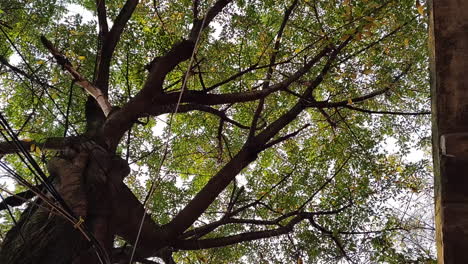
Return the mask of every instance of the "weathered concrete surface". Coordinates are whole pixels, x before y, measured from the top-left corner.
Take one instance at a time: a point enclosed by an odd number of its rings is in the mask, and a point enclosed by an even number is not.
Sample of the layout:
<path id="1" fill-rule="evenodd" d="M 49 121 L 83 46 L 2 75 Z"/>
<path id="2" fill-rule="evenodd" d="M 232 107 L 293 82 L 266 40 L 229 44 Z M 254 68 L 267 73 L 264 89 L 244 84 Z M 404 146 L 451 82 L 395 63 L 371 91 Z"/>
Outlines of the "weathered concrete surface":
<path id="1" fill-rule="evenodd" d="M 431 84 L 433 119 L 433 137 L 435 184 L 436 223 L 438 262 L 446 264 L 461 264 L 468 263 L 468 10 L 468 0 L 433 0 L 428 2 L 430 12 L 430 39 L 431 65 Z"/>

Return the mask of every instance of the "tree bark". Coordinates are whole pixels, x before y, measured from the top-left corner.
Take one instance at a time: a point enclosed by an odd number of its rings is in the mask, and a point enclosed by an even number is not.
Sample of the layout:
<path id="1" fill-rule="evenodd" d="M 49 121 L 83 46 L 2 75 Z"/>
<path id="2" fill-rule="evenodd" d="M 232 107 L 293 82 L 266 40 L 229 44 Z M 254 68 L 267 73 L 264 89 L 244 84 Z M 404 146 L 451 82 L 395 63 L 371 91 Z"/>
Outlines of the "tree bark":
<path id="1" fill-rule="evenodd" d="M 113 201 L 121 188 L 123 179 L 129 172 L 128 164 L 121 158 L 108 153 L 105 149 L 90 141 L 71 145 L 57 157 L 52 159 L 48 163 L 49 174 L 54 177 L 53 184 L 73 213 L 79 219 L 83 219 L 87 228 L 94 236 L 97 242 L 110 255 L 116 231 L 116 225 L 118 221 L 113 221 L 116 207 Z M 100 263 L 92 245 L 78 229 L 78 223 L 72 223 L 64 218 L 38 197 L 28 207 L 21 216 L 17 225 L 8 232 L 0 249 L 0 263 L 18 264 L 83 263 Z"/>

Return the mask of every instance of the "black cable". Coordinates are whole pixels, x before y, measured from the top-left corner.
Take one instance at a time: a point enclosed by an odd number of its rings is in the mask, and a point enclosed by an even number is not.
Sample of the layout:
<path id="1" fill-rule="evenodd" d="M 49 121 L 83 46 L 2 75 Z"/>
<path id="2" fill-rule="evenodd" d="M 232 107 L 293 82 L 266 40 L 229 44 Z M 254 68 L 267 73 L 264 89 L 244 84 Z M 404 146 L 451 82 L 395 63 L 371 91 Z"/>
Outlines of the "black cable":
<path id="1" fill-rule="evenodd" d="M 17 137 L 7 122 L 1 112 L 0 114 L 0 123 L 4 129 L 9 135 L 12 140 L 9 140 L 4 133 L 0 131 L 0 134 L 4 137 L 7 142 L 12 143 L 20 150 L 20 153 L 17 152 L 18 156 L 21 160 L 23 162 L 39 181 L 43 183 L 45 188 L 51 193 L 64 208 L 64 209 L 70 212 L 72 211 L 66 204 L 53 186 L 52 184 L 48 183 L 47 177 L 34 159 L 31 155 L 28 150 L 26 150 Z M 20 154 L 21 152 L 24 156 L 24 157 Z"/>

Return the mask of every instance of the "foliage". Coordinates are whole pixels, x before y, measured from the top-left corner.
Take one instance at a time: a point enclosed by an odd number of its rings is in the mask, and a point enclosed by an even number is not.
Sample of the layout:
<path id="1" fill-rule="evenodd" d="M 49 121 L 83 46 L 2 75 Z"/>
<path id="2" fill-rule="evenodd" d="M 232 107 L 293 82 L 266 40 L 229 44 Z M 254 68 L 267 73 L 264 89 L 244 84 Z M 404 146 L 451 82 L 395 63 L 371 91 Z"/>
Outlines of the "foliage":
<path id="1" fill-rule="evenodd" d="M 180 108 L 141 115 L 117 147 L 117 153 L 128 158 L 132 170 L 125 182 L 142 201 L 154 183 L 156 189 L 146 206 L 155 222 L 162 225 L 170 222 L 193 198 L 248 142 L 300 102 L 310 105 L 270 140 L 277 143 L 258 153 L 258 157 L 239 174 L 193 225 L 192 229 L 225 219 L 231 219 L 209 233 L 191 239 L 210 239 L 283 228 L 303 213 L 312 214 L 300 221 L 286 234 L 213 248 L 174 251 L 173 259 L 178 263 L 344 263 L 434 263 L 430 161 L 428 153 L 429 119 L 429 96 L 426 47 L 427 29 L 425 7 L 410 0 L 322 0 L 278 1 L 236 0 L 225 7 L 200 35 L 193 58 L 181 62 L 165 76 L 162 92 L 168 94 L 182 92 L 217 94 L 253 93 L 290 79 L 325 48 L 332 47 L 327 53 L 289 85 L 262 98 L 211 104 L 182 101 Z M 55 61 L 38 37 L 45 35 L 84 77 L 96 81 L 96 64 L 101 44 L 95 2 L 88 0 L 7 0 L 0 3 L 0 55 L 4 59 L 0 71 L 2 111 L 21 138 L 33 140 L 39 147 L 47 138 L 80 135 L 86 132 L 85 104 L 87 95 Z M 163 56 L 191 33 L 194 17 L 192 2 L 198 3 L 198 18 L 202 17 L 217 1 L 155 1 L 141 0 L 127 23 L 111 59 L 109 100 L 113 106 L 123 106 L 143 88 L 149 73 L 145 68 L 155 58 Z M 106 2 L 108 20 L 113 22 L 126 2 L 119 0 Z M 15 156 L 4 156 L 5 160 L 20 174 L 31 180 L 31 174 Z M 6 211 L 1 212 L 1 230 L 4 234 L 13 224 Z M 43 149 L 34 154 L 38 160 L 46 160 L 56 153 Z M 18 184 L 13 192 L 25 190 Z M 304 93 L 318 81 L 309 94 Z M 14 209 L 17 218 L 21 209 Z M 323 80 L 316 79 L 323 72 Z"/>

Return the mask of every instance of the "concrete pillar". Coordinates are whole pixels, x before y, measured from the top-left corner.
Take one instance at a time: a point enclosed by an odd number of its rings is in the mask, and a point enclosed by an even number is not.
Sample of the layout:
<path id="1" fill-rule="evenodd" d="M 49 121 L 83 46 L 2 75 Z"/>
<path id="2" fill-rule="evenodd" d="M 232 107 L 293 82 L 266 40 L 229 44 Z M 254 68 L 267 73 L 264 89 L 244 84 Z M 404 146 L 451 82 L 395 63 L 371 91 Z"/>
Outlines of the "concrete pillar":
<path id="1" fill-rule="evenodd" d="M 438 258 L 438 263 L 451 264 L 461 264 L 468 263 L 468 0 L 429 0 L 430 32 L 430 52 L 431 88 L 433 119 L 433 137 L 435 188 L 435 209 Z"/>

